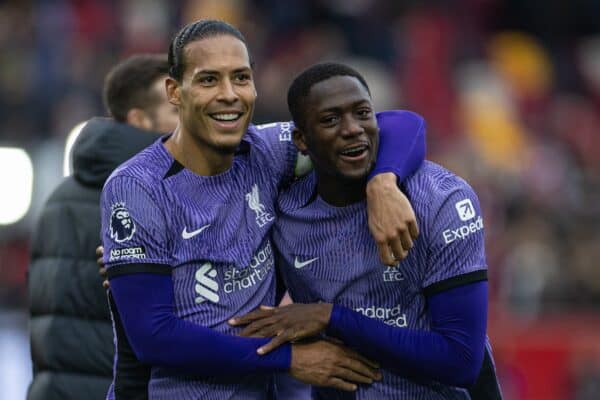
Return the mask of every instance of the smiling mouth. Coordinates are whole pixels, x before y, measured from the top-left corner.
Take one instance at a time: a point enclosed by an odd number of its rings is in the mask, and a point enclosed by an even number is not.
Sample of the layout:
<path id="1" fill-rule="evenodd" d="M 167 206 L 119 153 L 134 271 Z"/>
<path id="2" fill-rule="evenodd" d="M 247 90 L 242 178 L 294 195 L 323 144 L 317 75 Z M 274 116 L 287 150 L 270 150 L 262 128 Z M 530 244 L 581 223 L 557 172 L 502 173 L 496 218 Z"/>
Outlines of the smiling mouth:
<path id="1" fill-rule="evenodd" d="M 366 153 L 369 149 L 369 146 L 365 144 L 359 144 L 361 145 L 357 145 L 349 147 L 341 151 L 339 154 L 345 158 L 349 158 L 354 159 L 359 158 L 366 154 Z"/>
<path id="2" fill-rule="evenodd" d="M 235 112 L 237 113 L 220 113 L 210 114 L 209 116 L 213 119 L 219 122 L 223 122 L 228 123 L 235 122 L 240 119 L 243 114 L 243 113 L 239 112 Z"/>

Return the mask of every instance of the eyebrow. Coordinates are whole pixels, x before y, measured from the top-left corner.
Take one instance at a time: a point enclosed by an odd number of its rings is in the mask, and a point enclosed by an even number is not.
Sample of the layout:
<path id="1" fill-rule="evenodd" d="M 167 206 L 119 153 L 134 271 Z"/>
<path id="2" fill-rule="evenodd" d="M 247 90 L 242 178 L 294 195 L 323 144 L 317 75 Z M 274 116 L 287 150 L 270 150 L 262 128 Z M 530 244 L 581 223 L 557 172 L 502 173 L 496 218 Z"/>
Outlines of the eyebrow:
<path id="1" fill-rule="evenodd" d="M 214 70 L 204 69 L 198 71 L 194 73 L 193 77 L 197 77 L 196 76 L 201 74 L 208 75 L 220 75 L 222 71 Z M 233 73 L 250 72 L 253 70 L 249 67 L 242 67 L 236 69 L 232 71 Z"/>
<path id="2" fill-rule="evenodd" d="M 319 113 L 333 112 L 337 112 L 342 110 L 343 108 L 347 108 L 347 106 L 341 106 L 343 107 L 338 106 L 335 106 L 320 110 L 319 109 Z M 364 99 L 360 100 L 350 104 L 349 106 L 353 108 L 357 106 L 361 105 L 364 103 L 369 103 L 369 99 Z"/>

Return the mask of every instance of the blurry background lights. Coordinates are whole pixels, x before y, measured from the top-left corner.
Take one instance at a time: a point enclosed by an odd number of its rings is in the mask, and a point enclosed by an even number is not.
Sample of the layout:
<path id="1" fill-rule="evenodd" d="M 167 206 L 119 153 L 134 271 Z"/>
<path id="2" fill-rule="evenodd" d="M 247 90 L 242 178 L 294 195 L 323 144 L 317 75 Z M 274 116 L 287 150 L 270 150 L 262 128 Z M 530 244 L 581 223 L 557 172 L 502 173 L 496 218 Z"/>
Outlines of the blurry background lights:
<path id="1" fill-rule="evenodd" d="M 86 125 L 87 121 L 83 121 L 76 125 L 69 133 L 66 140 L 65 144 L 63 164 L 63 176 L 67 176 L 71 175 L 72 169 L 72 158 L 71 156 L 72 148 L 82 129 Z"/>
<path id="2" fill-rule="evenodd" d="M 33 169 L 31 160 L 27 153 L 21 148 L 4 147 L 0 147 L 0 185 L 3 189 L 3 193 L 0 196 L 0 225 L 9 225 L 18 221 L 26 214 L 30 207 L 31 201 L 33 182 Z"/>

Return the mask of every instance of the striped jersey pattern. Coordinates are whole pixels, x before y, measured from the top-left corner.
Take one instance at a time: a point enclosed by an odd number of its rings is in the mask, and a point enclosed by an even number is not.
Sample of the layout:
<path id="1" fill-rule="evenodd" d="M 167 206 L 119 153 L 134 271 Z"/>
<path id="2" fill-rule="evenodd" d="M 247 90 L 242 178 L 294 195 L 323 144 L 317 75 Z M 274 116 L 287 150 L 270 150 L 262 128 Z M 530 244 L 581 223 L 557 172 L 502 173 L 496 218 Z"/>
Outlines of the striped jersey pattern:
<path id="1" fill-rule="evenodd" d="M 404 190 L 414 209 L 420 229 L 420 234 L 407 258 L 395 267 L 387 267 L 380 262 L 376 244 L 368 227 L 365 201 L 342 207 L 333 207 L 315 194 L 316 176 L 312 173 L 281 194 L 278 203 L 279 218 L 274 228 L 273 239 L 277 250 L 277 263 L 293 300 L 300 303 L 325 302 L 340 304 L 399 329 L 407 328 L 429 330 L 430 322 L 426 312 L 426 294 L 429 289 L 448 282 L 455 282 L 458 277 L 486 272 L 483 225 L 479 203 L 476 195 L 465 181 L 434 163 L 425 161 L 415 174 L 406 179 Z M 312 388 L 317 399 L 471 399 L 466 390 L 431 381 L 415 381 L 383 369 L 383 379 L 368 386 L 360 385 L 356 394 L 320 388 Z"/>
<path id="2" fill-rule="evenodd" d="M 180 318 L 228 334 L 236 334 L 239 328 L 232 328 L 226 323 L 231 317 L 249 312 L 262 304 L 273 304 L 275 299 L 275 278 L 273 250 L 269 233 L 275 219 L 275 201 L 281 184 L 292 177 L 297 151 L 288 134 L 290 123 L 278 123 L 262 126 L 251 126 L 243 139 L 230 169 L 217 176 L 199 176 L 179 164 L 164 147 L 162 138 L 118 168 L 106 182 L 101 202 L 104 261 L 108 269 L 121 268 L 129 264 L 162 264 L 172 267 L 176 315 Z M 149 391 L 149 399 L 262 399 L 266 397 L 272 383 L 272 376 L 236 376 L 220 379 L 187 376 L 159 367 L 152 367 Z"/>

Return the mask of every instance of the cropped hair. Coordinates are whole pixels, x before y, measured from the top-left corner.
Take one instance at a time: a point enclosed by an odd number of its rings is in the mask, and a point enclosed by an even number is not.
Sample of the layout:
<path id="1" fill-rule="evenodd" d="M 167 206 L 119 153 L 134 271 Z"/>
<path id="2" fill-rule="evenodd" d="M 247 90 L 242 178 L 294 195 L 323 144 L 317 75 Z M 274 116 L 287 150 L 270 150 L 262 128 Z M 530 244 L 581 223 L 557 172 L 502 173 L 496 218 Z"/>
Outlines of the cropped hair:
<path id="1" fill-rule="evenodd" d="M 129 57 L 112 68 L 105 78 L 103 92 L 103 101 L 110 115 L 119 122 L 126 122 L 127 114 L 132 108 L 148 109 L 160 102 L 160 98 L 150 90 L 157 79 L 168 76 L 168 62 L 165 54 L 141 54 Z"/>
<path id="2" fill-rule="evenodd" d="M 289 88 L 287 96 L 288 107 L 296 126 L 304 129 L 306 118 L 306 101 L 312 87 L 316 84 L 325 80 L 338 76 L 348 76 L 355 77 L 365 88 L 370 96 L 371 94 L 368 85 L 362 75 L 352 68 L 344 64 L 329 62 L 316 64 L 306 69 L 295 78 Z"/>
<path id="3" fill-rule="evenodd" d="M 238 39 L 247 46 L 246 40 L 240 31 L 231 25 L 223 21 L 217 20 L 200 20 L 189 24 L 182 28 L 173 39 L 170 45 L 168 54 L 169 70 L 169 76 L 180 82 L 182 78 L 185 68 L 185 64 L 184 49 L 187 44 L 194 41 L 222 35 L 229 35 Z"/>

